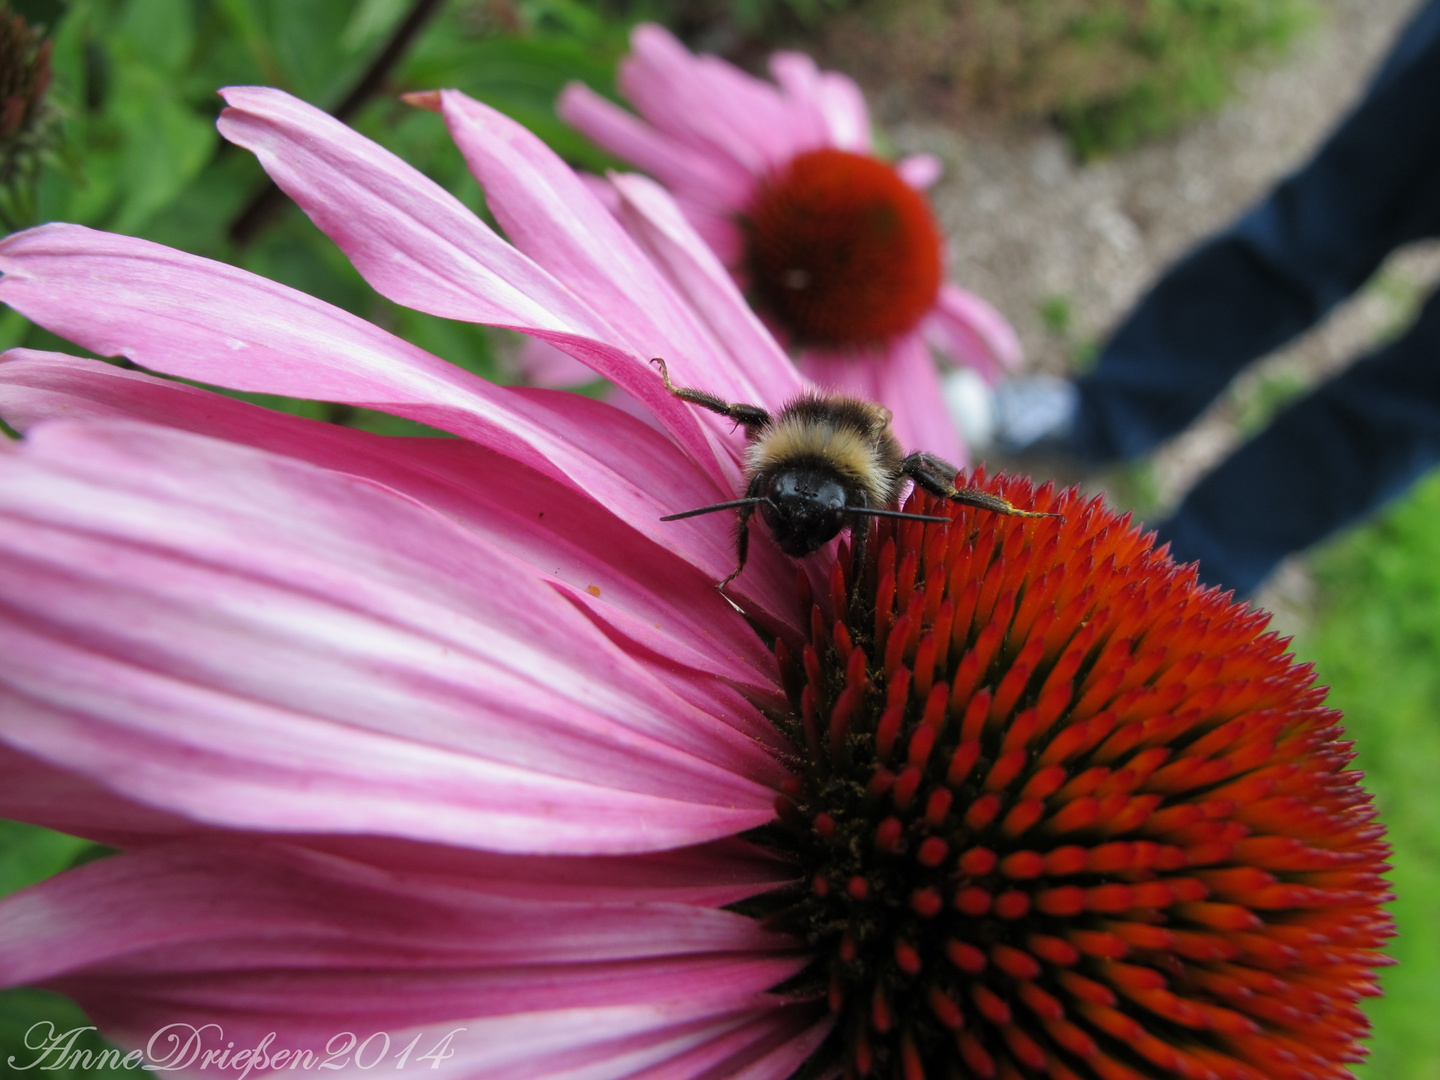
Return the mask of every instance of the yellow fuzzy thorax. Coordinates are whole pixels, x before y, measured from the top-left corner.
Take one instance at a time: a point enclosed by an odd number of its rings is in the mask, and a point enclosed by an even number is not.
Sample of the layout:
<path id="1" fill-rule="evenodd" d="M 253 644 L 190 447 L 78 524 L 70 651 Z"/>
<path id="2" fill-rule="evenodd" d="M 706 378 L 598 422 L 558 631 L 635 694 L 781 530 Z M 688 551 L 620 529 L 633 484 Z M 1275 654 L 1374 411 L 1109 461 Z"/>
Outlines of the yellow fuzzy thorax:
<path id="1" fill-rule="evenodd" d="M 746 474 L 752 476 L 793 463 L 807 461 L 823 461 L 865 492 L 868 506 L 879 507 L 887 505 L 893 497 L 895 484 L 882 462 L 880 450 L 874 439 L 848 425 L 840 425 L 809 417 L 786 416 L 782 414 L 747 447 L 745 462 Z"/>

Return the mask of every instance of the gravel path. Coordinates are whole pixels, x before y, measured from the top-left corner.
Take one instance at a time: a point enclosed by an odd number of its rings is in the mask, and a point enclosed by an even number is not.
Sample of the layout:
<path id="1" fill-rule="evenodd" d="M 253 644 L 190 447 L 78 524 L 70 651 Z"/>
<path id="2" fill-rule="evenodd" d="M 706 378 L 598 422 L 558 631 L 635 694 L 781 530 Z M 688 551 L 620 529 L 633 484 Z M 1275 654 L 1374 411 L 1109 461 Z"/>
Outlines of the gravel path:
<path id="1" fill-rule="evenodd" d="M 1249 205 L 1279 177 L 1302 163 L 1356 97 L 1418 0 L 1321 0 L 1322 18 L 1295 42 L 1285 59 L 1241 75 L 1238 93 L 1223 112 L 1191 124 L 1175 136 L 1096 164 L 1077 165 L 1059 134 L 1043 130 L 957 130 L 922 117 L 898 94 L 877 96 L 877 116 L 901 152 L 936 152 L 946 163 L 946 175 L 932 194 L 953 246 L 954 277 L 999 306 L 1017 327 L 1034 368 L 1064 372 L 1078 349 L 1104 335 L 1170 261 Z M 1116 499 L 1163 511 L 1234 445 L 1262 407 L 1260 402 L 1313 383 L 1404 322 L 1424 292 L 1440 278 L 1440 244 L 1430 243 L 1398 252 L 1365 290 L 1309 335 L 1250 371 L 1196 425 L 1160 450 L 1143 485 L 1152 489 L 1137 499 L 1134 473 L 1087 478 L 1087 486 L 1129 485 Z M 1309 579 L 1300 560 L 1277 575 L 1260 601 L 1276 609 L 1282 625 L 1294 630 L 1308 605 Z M 1044 308 L 1072 313 L 1063 332 L 1041 317 Z"/>

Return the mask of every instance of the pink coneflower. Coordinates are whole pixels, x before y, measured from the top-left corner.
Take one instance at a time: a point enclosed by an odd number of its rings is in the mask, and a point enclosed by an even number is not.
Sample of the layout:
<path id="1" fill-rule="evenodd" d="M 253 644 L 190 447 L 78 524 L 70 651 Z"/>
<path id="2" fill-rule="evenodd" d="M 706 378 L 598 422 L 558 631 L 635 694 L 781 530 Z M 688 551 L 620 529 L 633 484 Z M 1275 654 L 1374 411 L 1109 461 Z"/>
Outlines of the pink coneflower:
<path id="1" fill-rule="evenodd" d="M 757 79 L 714 57 L 693 55 L 658 25 L 641 25 L 632 36 L 632 51 L 619 70 L 619 88 L 640 115 L 629 114 L 578 83 L 567 87 L 557 105 L 562 117 L 612 153 L 657 177 L 673 194 L 687 217 L 737 277 L 774 330 L 796 351 L 800 367 L 811 379 L 890 406 L 900 439 L 961 461 L 963 448 L 944 407 L 930 349 L 991 379 L 1020 359 L 1019 343 L 1006 321 L 987 303 L 943 278 L 943 237 L 922 190 L 939 177 L 939 162 L 923 154 L 892 164 L 875 155 L 865 100 L 852 79 L 821 70 L 802 53 L 778 53 L 770 61 L 775 84 Z"/>
<path id="2" fill-rule="evenodd" d="M 0 242 L 0 299 L 87 348 L 209 383 L 379 407 L 454 431 L 461 439 L 385 438 L 268 412 L 190 386 L 59 354 L 15 352 L 0 367 L 0 415 L 26 437 L 0 450 L 0 811 L 126 848 L 0 903 L 0 978 L 73 994 L 110 1036 L 168 1066 L 194 1046 L 194 1075 L 425 1063 L 458 1078 L 1046 1077 L 1259 1080 L 1344 1076 L 1384 938 L 1383 841 L 1321 693 L 1257 615 L 1202 590 L 1123 519 L 1071 493 L 976 477 L 989 491 L 1064 519 L 1008 519 L 915 497 L 910 506 L 951 520 L 881 529 L 864 564 L 822 554 L 800 569 L 761 542 L 732 588 L 748 619 L 713 589 L 733 563 L 733 532 L 717 515 L 664 524 L 659 516 L 734 492 L 739 439 L 666 393 L 647 356 L 665 352 L 687 380 L 774 408 L 798 379 L 661 192 L 641 181 L 626 188 L 668 270 L 657 270 L 576 178 L 526 132 L 455 92 L 436 100 L 517 249 L 504 244 L 435 185 L 326 116 L 276 91 L 230 90 L 221 130 L 249 148 L 382 291 L 445 313 L 510 326 L 559 344 L 653 407 L 661 431 L 606 404 L 559 392 L 495 388 L 325 304 L 240 271 L 136 240 L 53 225 Z"/>

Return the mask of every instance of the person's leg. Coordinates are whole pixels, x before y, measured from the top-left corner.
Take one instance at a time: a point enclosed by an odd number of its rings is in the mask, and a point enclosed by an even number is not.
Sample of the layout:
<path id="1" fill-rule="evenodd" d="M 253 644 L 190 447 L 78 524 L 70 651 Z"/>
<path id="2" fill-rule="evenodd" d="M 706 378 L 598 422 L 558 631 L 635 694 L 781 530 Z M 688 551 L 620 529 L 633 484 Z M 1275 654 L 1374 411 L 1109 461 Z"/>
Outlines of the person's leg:
<path id="1" fill-rule="evenodd" d="M 1201 480 L 1158 532 L 1179 562 L 1199 561 L 1201 581 L 1249 595 L 1282 560 L 1367 515 L 1402 492 L 1440 461 L 1440 296 L 1430 297 L 1418 319 L 1403 337 L 1363 359 L 1281 413 L 1263 431 Z"/>
<path id="2" fill-rule="evenodd" d="M 1367 279 L 1392 249 L 1413 239 L 1440 234 L 1440 0 L 1431 0 L 1402 35 L 1360 103 L 1307 164 L 1229 228 L 1175 265 L 1141 302 L 1101 352 L 1094 371 L 1078 380 L 1079 409 L 1068 441 L 1078 455 L 1098 461 L 1136 457 L 1185 427 L 1219 394 L 1238 371 L 1310 327 Z"/>

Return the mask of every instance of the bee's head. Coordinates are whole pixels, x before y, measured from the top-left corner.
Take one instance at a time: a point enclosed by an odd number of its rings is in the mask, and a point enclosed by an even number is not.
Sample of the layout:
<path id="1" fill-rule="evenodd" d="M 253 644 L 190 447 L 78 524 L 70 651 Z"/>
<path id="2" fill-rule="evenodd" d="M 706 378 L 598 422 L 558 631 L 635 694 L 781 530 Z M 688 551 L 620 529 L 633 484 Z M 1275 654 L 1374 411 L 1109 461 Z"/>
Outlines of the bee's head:
<path id="1" fill-rule="evenodd" d="M 849 509 L 847 489 L 834 471 L 808 467 L 782 469 L 776 472 L 764 489 L 764 501 L 759 504 L 760 513 L 782 551 L 793 558 L 812 554 L 839 533 L 846 523 L 846 514 Z"/>

